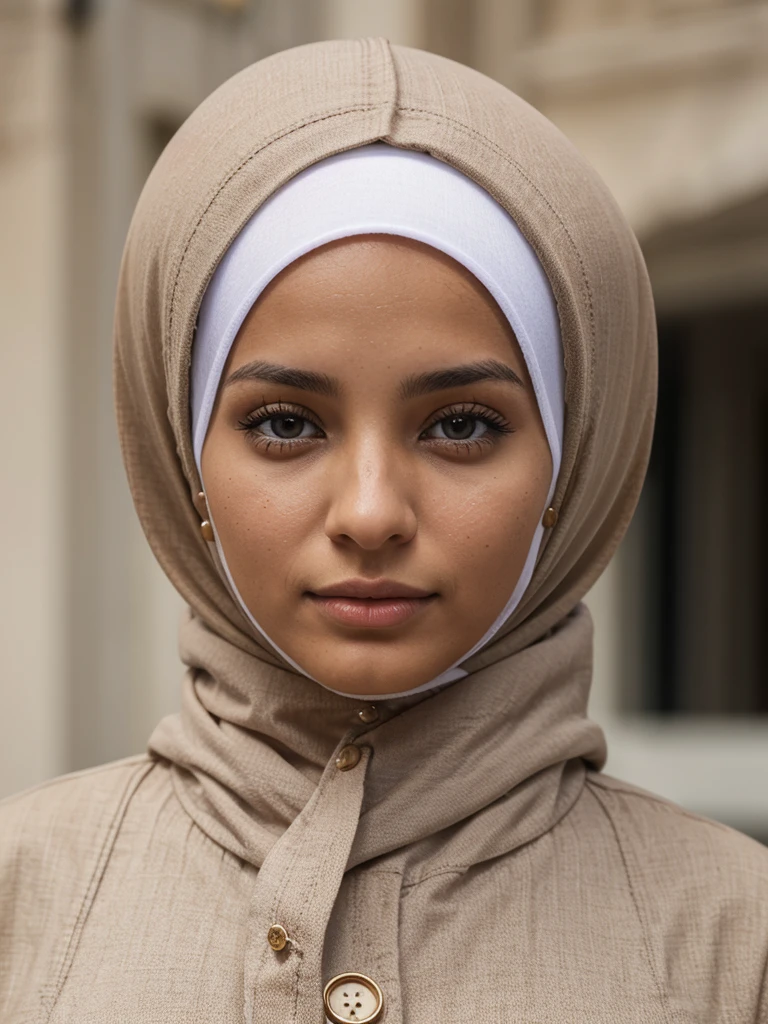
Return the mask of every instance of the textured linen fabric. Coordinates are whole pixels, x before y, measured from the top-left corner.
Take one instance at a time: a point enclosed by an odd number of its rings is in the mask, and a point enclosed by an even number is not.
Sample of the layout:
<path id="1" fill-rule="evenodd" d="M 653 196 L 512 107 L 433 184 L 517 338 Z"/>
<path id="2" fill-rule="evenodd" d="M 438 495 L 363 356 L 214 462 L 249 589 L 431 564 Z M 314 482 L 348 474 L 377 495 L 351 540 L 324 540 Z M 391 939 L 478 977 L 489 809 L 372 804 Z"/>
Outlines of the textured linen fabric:
<path id="1" fill-rule="evenodd" d="M 552 124 L 501 85 L 453 61 L 376 39 L 316 43 L 274 55 L 241 72 L 209 97 L 174 137 L 146 184 L 131 225 L 121 272 L 115 323 L 115 391 L 121 443 L 136 510 L 155 555 L 190 606 L 179 633 L 185 673 L 182 711 L 157 725 L 146 754 L 55 780 L 0 804 L 0 1020 L 5 1024 L 182 1024 L 323 1024 L 322 987 L 335 974 L 355 970 L 373 978 L 384 992 L 383 1024 L 432 1024 L 472 1020 L 518 1024 L 768 1024 L 768 850 L 746 837 L 602 773 L 606 754 L 603 733 L 586 715 L 592 668 L 592 622 L 580 600 L 615 550 L 634 508 L 647 463 L 655 404 L 656 364 L 653 301 L 637 243 L 602 182 Z M 466 664 L 469 676 L 440 690 L 379 702 L 379 721 L 365 726 L 356 714 L 366 701 L 332 693 L 284 665 L 238 610 L 200 534 L 192 497 L 200 487 L 192 452 L 189 407 L 190 350 L 200 300 L 219 259 L 261 202 L 292 175 L 326 156 L 377 140 L 434 154 L 480 183 L 509 211 L 539 256 L 557 299 L 566 366 L 566 411 L 563 459 L 555 496 L 560 521 L 547 535 L 527 594 L 504 629 Z M 363 752 L 357 767 L 339 772 L 334 755 L 351 741 Z M 285 926 L 292 943 L 276 953 L 265 938 L 273 922 Z"/>

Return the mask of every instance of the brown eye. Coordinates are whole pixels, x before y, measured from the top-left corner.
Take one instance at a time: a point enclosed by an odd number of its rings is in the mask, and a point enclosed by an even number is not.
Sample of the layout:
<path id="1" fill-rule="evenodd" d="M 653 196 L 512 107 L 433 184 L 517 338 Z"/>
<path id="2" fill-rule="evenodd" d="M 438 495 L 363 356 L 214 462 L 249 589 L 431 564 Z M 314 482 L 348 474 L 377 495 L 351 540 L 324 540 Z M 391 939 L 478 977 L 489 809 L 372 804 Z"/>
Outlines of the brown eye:
<path id="1" fill-rule="evenodd" d="M 271 416 L 272 431 L 276 437 L 283 439 L 291 439 L 300 436 L 303 426 L 306 421 L 301 417 L 290 415 Z"/>
<path id="2" fill-rule="evenodd" d="M 442 421 L 443 429 L 447 437 L 452 440 L 466 440 L 470 438 L 474 430 L 474 421 L 476 418 L 468 416 L 453 416 Z"/>
<path id="3" fill-rule="evenodd" d="M 494 436 L 506 432 L 503 428 L 498 427 L 485 416 L 461 412 L 454 412 L 437 419 L 428 427 L 426 432 L 433 441 L 452 442 L 459 444 L 468 442 L 473 443 L 487 442 Z"/>
<path id="4" fill-rule="evenodd" d="M 495 411 L 477 403 L 473 403 L 469 406 L 457 406 L 441 410 L 441 414 L 436 414 L 422 436 L 429 441 L 436 442 L 446 451 L 459 454 L 479 453 L 483 449 L 488 450 L 504 435 L 515 433 L 515 429 Z"/>
<path id="5" fill-rule="evenodd" d="M 294 442 L 302 443 L 320 436 L 322 432 L 315 422 L 301 411 L 279 404 L 256 411 L 237 424 L 239 430 L 243 430 L 252 441 L 261 445 L 276 445 L 286 448 Z"/>
<path id="6" fill-rule="evenodd" d="M 432 440 L 460 443 L 465 442 L 482 442 L 494 433 L 494 426 L 487 418 L 473 414 L 461 413 L 453 413 L 436 420 L 426 429 Z M 481 430 L 477 432 L 479 426 Z"/>

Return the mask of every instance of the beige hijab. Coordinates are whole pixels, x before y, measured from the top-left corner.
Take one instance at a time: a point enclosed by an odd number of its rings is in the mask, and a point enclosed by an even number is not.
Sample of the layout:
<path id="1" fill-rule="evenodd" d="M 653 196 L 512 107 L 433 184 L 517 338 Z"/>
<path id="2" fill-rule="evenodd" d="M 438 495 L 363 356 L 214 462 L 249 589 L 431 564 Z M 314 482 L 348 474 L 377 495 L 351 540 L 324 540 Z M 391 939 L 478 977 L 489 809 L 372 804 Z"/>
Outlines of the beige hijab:
<path id="1" fill-rule="evenodd" d="M 381 139 L 391 145 L 426 151 L 477 181 L 508 210 L 530 242 L 547 272 L 558 304 L 567 372 L 564 453 L 555 502 L 560 519 L 549 537 L 523 602 L 492 643 L 466 666 L 474 671 L 529 646 L 571 610 L 594 582 L 614 552 L 634 511 L 645 474 L 655 412 L 656 342 L 653 303 L 645 266 L 635 238 L 604 184 L 567 139 L 540 114 L 503 86 L 453 61 L 377 39 L 312 43 L 265 58 L 227 81 L 194 112 L 166 148 L 143 190 L 131 225 L 121 269 L 115 321 L 115 389 L 119 434 L 134 503 L 151 547 L 169 578 L 209 630 L 267 665 L 282 662 L 248 626 L 218 574 L 199 532 L 199 518 L 190 499 L 200 488 L 191 448 L 189 400 L 190 351 L 199 304 L 211 274 L 232 240 L 266 197 L 301 169 L 336 152 Z"/>
<path id="2" fill-rule="evenodd" d="M 449 60 L 375 38 L 314 43 L 277 54 L 246 69 L 219 88 L 183 125 L 157 163 L 142 193 L 130 228 L 121 271 L 115 323 L 115 389 L 119 434 L 133 498 L 146 536 L 162 567 L 190 607 L 179 637 L 186 673 L 181 714 L 164 719 L 151 738 L 150 750 L 173 767 L 175 792 L 191 817 L 217 843 L 260 869 L 255 935 L 284 913 L 306 949 L 292 992 L 261 946 L 247 960 L 261 994 L 248 1019 L 279 1019 L 289 999 L 298 998 L 297 1020 L 315 1020 L 326 931 L 345 871 L 385 855 L 399 857 L 413 875 L 423 857 L 476 862 L 504 853 L 546 831 L 574 804 L 584 783 L 585 763 L 600 769 L 606 759 L 603 735 L 585 716 L 591 673 L 592 624 L 580 600 L 613 555 L 635 508 L 647 464 L 655 409 L 656 349 L 654 310 L 646 271 L 636 240 L 604 184 L 563 135 L 524 101 L 487 77 Z M 438 691 L 382 702 L 374 724 L 349 725 L 363 702 L 332 693 L 292 671 L 249 625 L 212 562 L 191 497 L 200 489 L 191 446 L 189 398 L 190 355 L 199 303 L 216 265 L 247 220 L 275 189 L 314 161 L 377 140 L 430 153 L 477 181 L 508 210 L 540 257 L 558 304 L 566 366 L 566 411 L 563 459 L 554 501 L 560 518 L 545 540 L 531 583 L 516 612 L 489 644 L 464 664 L 469 677 Z M 353 741 L 363 748 L 363 762 L 338 791 L 328 768 L 340 747 Z"/>

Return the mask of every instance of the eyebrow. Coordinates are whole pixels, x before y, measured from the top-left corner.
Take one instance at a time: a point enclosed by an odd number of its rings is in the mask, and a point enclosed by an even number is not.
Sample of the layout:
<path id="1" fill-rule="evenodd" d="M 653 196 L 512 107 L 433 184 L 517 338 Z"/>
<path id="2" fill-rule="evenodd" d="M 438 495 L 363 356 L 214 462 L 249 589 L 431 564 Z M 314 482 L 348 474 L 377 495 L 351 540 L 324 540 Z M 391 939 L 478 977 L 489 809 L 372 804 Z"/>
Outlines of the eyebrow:
<path id="1" fill-rule="evenodd" d="M 485 381 L 498 381 L 511 383 L 521 388 L 525 387 L 523 381 L 511 367 L 497 360 L 491 359 L 408 376 L 402 382 L 400 388 L 400 397 L 407 399 L 429 393 L 463 386 Z"/>
<path id="2" fill-rule="evenodd" d="M 524 389 L 524 382 L 510 366 L 497 360 L 491 359 L 410 375 L 400 381 L 399 396 L 405 400 L 430 393 L 468 385 L 484 381 L 496 381 L 507 382 Z M 326 374 L 257 360 L 241 366 L 230 374 L 223 386 L 228 387 L 240 382 L 256 380 L 313 392 L 335 398 L 341 397 L 344 390 L 340 380 Z"/>
<path id="3" fill-rule="evenodd" d="M 331 397 L 340 397 L 342 390 L 340 383 L 337 379 L 325 374 L 257 360 L 246 364 L 231 373 L 225 383 L 225 388 L 242 381 L 256 380 L 314 392 Z"/>

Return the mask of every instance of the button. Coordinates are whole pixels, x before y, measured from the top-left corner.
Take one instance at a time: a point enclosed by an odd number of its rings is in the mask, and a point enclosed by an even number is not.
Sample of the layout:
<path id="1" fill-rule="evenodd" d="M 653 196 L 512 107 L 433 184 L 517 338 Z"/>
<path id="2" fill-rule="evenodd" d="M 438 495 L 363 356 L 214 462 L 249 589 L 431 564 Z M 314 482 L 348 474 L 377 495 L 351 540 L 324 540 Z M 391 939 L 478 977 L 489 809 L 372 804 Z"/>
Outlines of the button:
<path id="1" fill-rule="evenodd" d="M 373 705 L 362 709 L 358 712 L 358 716 L 361 721 L 366 724 L 370 724 L 376 722 L 379 718 L 379 710 Z"/>
<path id="2" fill-rule="evenodd" d="M 326 1013 L 332 1024 L 347 1024 L 352 1021 L 358 1024 L 371 1024 L 380 1017 L 384 1004 L 382 991 L 374 981 L 364 975 L 356 973 L 345 973 L 335 977 L 326 984 L 324 991 L 324 1001 Z"/>
<path id="3" fill-rule="evenodd" d="M 353 743 L 342 748 L 335 762 L 340 771 L 346 771 L 356 766 L 360 760 L 361 756 L 361 749 Z"/>
<path id="4" fill-rule="evenodd" d="M 290 940 L 285 929 L 279 925 L 272 925 L 269 930 L 267 937 L 270 945 L 274 950 L 279 951 L 284 949 L 286 945 Z"/>

